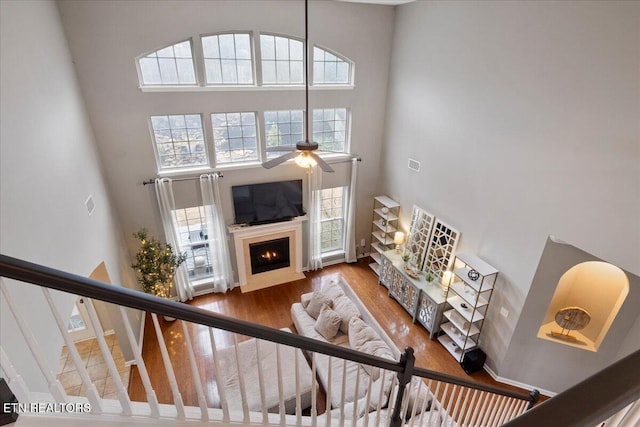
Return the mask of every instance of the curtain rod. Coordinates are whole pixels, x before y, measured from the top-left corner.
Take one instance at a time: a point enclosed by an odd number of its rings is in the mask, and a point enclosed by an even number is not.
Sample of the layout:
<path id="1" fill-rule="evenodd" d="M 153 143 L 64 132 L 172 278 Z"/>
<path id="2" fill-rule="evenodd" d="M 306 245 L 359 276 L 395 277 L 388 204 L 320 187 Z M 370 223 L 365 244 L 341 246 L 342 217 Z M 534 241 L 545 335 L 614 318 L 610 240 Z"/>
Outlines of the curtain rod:
<path id="1" fill-rule="evenodd" d="M 331 164 L 344 163 L 349 162 L 355 158 L 359 163 L 363 160 L 360 156 L 352 155 L 351 159 L 340 160 L 342 161 L 328 162 Z M 199 179 L 200 175 L 192 177 L 178 178 L 172 179 L 172 181 L 183 181 L 194 180 Z M 156 178 L 152 178 L 145 181 L 143 181 L 143 185 L 150 185 L 155 183 Z M 223 178 L 223 174 L 220 172 L 214 172 L 219 178 Z"/>
<path id="2" fill-rule="evenodd" d="M 195 180 L 199 179 L 201 174 L 200 175 L 191 177 L 177 178 L 173 178 L 165 177 L 163 178 L 168 178 L 172 180 L 173 181 L 184 181 Z M 143 181 L 143 185 L 150 185 L 155 183 L 156 178 L 152 178 L 145 181 Z M 216 174 L 219 178 L 223 178 L 223 174 L 219 172 L 214 172 L 211 174 Z"/>

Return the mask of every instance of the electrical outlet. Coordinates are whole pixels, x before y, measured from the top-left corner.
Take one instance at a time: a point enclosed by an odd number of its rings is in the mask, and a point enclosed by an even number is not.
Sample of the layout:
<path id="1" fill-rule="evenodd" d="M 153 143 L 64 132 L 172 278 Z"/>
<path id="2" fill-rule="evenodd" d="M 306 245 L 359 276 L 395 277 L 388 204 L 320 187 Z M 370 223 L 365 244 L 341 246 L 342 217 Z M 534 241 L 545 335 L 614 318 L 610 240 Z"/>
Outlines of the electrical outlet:
<path id="1" fill-rule="evenodd" d="M 500 312 L 501 315 L 505 318 L 507 318 L 509 314 L 509 312 L 505 307 L 501 307 Z"/>

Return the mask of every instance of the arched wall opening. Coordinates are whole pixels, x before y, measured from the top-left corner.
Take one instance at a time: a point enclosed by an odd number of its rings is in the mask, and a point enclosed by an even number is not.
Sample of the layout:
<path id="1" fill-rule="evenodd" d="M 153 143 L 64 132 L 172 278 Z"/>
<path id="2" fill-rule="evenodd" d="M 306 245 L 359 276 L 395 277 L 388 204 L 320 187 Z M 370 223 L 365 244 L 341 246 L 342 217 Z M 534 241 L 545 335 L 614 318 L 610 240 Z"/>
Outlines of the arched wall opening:
<path id="1" fill-rule="evenodd" d="M 596 352 L 602 342 L 629 292 L 629 281 L 625 273 L 619 268 L 609 263 L 598 261 L 590 261 L 577 264 L 570 268 L 561 276 L 555 291 L 537 335 L 540 338 L 575 347 Z M 563 330 L 562 326 L 556 322 L 558 314 L 562 309 L 572 308 L 579 312 L 588 313 L 589 322 L 576 330 Z"/>

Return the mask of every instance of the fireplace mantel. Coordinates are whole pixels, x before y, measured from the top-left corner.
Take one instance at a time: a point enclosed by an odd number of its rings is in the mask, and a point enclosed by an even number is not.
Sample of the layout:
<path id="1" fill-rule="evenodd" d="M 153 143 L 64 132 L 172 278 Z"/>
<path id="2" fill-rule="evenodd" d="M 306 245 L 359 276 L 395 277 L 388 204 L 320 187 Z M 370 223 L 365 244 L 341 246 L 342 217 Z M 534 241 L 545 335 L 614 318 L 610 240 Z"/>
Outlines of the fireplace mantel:
<path id="1" fill-rule="evenodd" d="M 276 285 L 304 278 L 302 263 L 302 223 L 307 220 L 307 216 L 299 216 L 288 221 L 251 226 L 228 226 L 229 233 L 233 235 L 235 250 L 239 284 L 243 293 Z M 289 236 L 291 264 L 287 267 L 252 275 L 249 251 L 249 245 L 255 243 L 276 239 Z"/>

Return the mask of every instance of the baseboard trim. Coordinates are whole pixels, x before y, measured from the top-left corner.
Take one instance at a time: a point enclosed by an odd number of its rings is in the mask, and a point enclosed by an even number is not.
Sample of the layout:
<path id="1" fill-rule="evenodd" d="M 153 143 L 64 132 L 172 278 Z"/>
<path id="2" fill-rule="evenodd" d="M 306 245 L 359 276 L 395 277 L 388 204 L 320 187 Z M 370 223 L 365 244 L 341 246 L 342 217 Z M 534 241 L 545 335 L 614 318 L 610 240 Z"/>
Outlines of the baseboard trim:
<path id="1" fill-rule="evenodd" d="M 538 390 L 541 394 L 550 397 L 554 397 L 557 393 L 532 385 L 502 377 L 496 374 L 490 367 L 485 364 L 484 369 L 495 381 L 512 386 L 513 386 L 528 390 Z"/>

